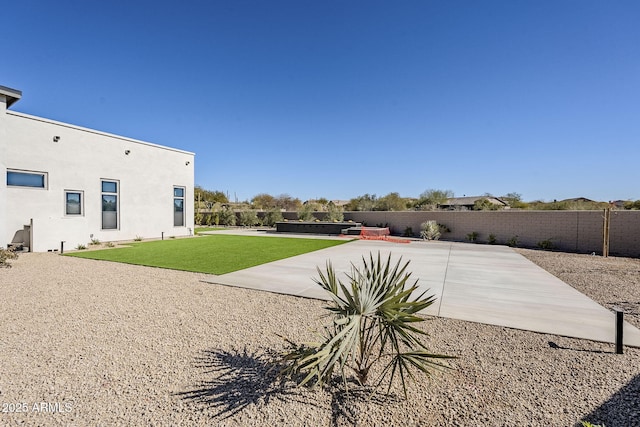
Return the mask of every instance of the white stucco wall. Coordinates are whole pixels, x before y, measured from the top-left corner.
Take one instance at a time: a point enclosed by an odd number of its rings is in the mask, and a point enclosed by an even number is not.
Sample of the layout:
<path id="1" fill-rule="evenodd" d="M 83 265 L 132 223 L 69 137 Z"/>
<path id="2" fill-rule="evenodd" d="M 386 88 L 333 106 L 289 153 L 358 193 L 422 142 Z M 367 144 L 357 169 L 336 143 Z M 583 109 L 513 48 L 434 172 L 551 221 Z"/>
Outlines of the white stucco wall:
<path id="1" fill-rule="evenodd" d="M 6 132 L 5 125 L 6 99 L 4 95 L 0 94 L 0 237 L 4 237 L 8 234 L 6 220 L 6 190 L 5 181 L 1 178 L 6 176 L 5 160 L 6 156 L 5 150 Z M 0 248 L 5 248 L 8 242 L 4 240 L 0 240 Z"/>
<path id="2" fill-rule="evenodd" d="M 194 153 L 187 152 L 10 111 L 0 116 L 0 135 L 4 140 L 0 143 L 2 182 L 0 186 L 0 199 L 6 207 L 4 221 L 0 213 L 0 247 L 11 241 L 16 231 L 33 220 L 31 250 L 38 252 L 59 249 L 61 241 L 65 241 L 65 249 L 71 249 L 80 244 L 88 244 L 92 236 L 104 242 L 133 239 L 137 236 L 148 238 L 188 235 L 193 229 Z M 117 230 L 102 230 L 102 202 L 101 179 L 119 181 L 119 226 Z M 48 177 L 47 189 L 6 186 L 6 169 L 46 172 Z M 83 192 L 84 212 L 82 216 L 65 216 L 65 189 Z M 185 187 L 185 226 L 174 228 L 173 195 L 174 186 Z M 54 143 L 54 136 L 59 136 L 59 141 Z"/>

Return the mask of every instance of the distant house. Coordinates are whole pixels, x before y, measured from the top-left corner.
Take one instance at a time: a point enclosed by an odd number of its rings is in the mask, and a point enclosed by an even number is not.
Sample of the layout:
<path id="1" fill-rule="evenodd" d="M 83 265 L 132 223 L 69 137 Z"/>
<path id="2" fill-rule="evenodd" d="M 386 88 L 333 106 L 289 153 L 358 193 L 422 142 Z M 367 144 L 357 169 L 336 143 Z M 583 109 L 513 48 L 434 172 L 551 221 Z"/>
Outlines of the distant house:
<path id="1" fill-rule="evenodd" d="M 137 237 L 183 236 L 191 234 L 194 226 L 193 204 L 194 184 L 194 153 L 149 143 L 8 110 L 23 94 L 17 90 L 0 85 L 0 247 L 15 246 L 38 252 L 59 250 L 62 241 L 67 249 L 86 244 L 93 239 L 104 241 L 128 240 Z"/>
<path id="2" fill-rule="evenodd" d="M 472 210 L 476 202 L 485 199 L 491 204 L 498 208 L 507 208 L 508 204 L 498 198 L 491 196 L 472 196 L 470 197 L 464 197 L 450 198 L 445 202 L 439 205 L 439 209 L 452 210 Z"/>

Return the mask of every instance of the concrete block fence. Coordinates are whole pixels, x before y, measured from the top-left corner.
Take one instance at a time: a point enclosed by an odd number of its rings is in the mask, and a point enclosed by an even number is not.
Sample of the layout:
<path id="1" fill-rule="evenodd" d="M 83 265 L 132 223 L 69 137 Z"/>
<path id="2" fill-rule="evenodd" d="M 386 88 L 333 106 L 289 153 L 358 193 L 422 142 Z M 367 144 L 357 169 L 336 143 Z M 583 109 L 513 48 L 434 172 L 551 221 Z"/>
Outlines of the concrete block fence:
<path id="1" fill-rule="evenodd" d="M 495 235 L 498 244 L 505 244 L 516 235 L 519 247 L 537 247 L 539 242 L 550 240 L 555 249 L 571 252 L 603 254 L 604 211 L 550 211 L 504 210 L 502 211 L 409 211 L 395 212 L 379 211 L 363 212 L 357 211 L 344 213 L 344 218 L 370 226 L 382 225 L 390 227 L 392 234 L 402 235 L 407 227 L 411 227 L 414 234 L 418 237 L 421 223 L 431 219 L 447 227 L 450 231 L 443 234 L 441 240 L 466 241 L 466 235 L 474 232 L 478 233 L 478 242 L 487 242 L 490 234 Z M 640 211 L 615 211 L 611 213 L 609 254 L 619 256 L 640 257 Z M 282 215 L 289 220 L 295 220 L 298 215 L 294 212 L 286 212 Z M 325 214 L 315 211 L 316 218 L 322 219 Z"/>

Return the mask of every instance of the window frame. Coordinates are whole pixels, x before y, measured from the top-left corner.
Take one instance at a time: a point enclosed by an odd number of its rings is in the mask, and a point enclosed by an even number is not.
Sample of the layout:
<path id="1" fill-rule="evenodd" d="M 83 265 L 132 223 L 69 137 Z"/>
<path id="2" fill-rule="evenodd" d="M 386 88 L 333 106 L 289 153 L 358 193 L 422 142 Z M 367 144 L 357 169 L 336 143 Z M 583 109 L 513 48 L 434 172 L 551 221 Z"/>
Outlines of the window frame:
<path id="1" fill-rule="evenodd" d="M 100 185 L 101 193 L 100 191 L 101 215 L 101 230 L 105 231 L 110 230 L 120 230 L 120 180 L 103 178 L 100 181 Z M 105 228 L 105 224 L 104 215 L 105 212 L 113 212 L 111 211 L 105 211 L 104 208 L 104 196 L 110 196 L 115 197 L 115 227 L 109 227 Z M 111 191 L 104 191 L 104 183 L 111 183 L 115 184 L 115 192 Z"/>
<path id="2" fill-rule="evenodd" d="M 18 169 L 6 168 L 6 184 L 7 188 L 27 188 L 41 190 L 48 190 L 48 172 Z M 43 182 L 42 186 L 38 185 L 37 186 L 31 185 L 9 184 L 9 174 L 28 175 L 38 175 L 42 177 Z"/>
<path id="3" fill-rule="evenodd" d="M 84 202 L 84 191 L 80 190 L 64 190 L 64 213 L 65 217 L 82 217 L 85 215 Z M 80 213 L 69 213 L 69 208 L 68 210 L 69 205 L 68 196 L 70 194 L 79 194 L 79 203 Z"/>
<path id="4" fill-rule="evenodd" d="M 185 207 L 186 197 L 186 187 L 182 186 L 174 185 L 173 188 L 173 227 L 186 227 L 186 211 Z M 178 200 L 182 201 L 182 225 L 176 225 L 176 212 L 177 214 L 176 206 L 177 208 L 176 201 Z M 181 196 L 176 195 L 176 190 L 180 190 L 182 194 Z"/>

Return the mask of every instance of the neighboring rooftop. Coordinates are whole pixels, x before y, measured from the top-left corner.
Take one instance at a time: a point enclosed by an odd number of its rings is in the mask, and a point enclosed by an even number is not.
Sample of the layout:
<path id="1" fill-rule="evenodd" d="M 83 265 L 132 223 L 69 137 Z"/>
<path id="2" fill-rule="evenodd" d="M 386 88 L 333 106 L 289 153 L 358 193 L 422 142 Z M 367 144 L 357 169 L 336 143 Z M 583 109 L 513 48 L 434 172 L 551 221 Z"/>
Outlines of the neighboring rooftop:
<path id="1" fill-rule="evenodd" d="M 21 91 L 3 86 L 0 85 L 0 95 L 2 95 L 6 97 L 7 101 L 7 108 L 9 108 L 12 104 L 16 102 L 20 99 L 22 95 Z"/>

